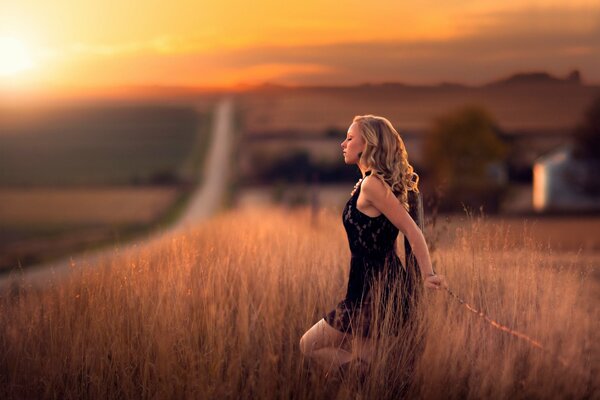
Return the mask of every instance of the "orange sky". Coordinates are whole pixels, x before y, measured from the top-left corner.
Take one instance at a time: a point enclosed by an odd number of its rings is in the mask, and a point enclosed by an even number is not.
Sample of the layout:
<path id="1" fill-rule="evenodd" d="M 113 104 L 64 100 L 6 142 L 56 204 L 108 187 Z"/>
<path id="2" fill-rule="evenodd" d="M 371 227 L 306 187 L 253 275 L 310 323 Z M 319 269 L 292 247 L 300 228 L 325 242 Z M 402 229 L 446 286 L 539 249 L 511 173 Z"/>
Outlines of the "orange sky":
<path id="1" fill-rule="evenodd" d="M 17 91 L 27 89 L 77 87 L 89 89 L 125 85 L 225 86 L 266 81 L 291 84 L 350 84 L 364 82 L 398 81 L 423 84 L 452 81 L 476 84 L 506 76 L 516 71 L 543 70 L 561 76 L 578 67 L 587 82 L 600 83 L 600 3 L 594 1 L 536 1 L 518 0 L 488 1 L 484 0 L 396 2 L 388 1 L 303 1 L 286 5 L 280 1 L 174 1 L 170 2 L 150 1 L 133 4 L 117 1 L 0 1 L 0 89 Z"/>

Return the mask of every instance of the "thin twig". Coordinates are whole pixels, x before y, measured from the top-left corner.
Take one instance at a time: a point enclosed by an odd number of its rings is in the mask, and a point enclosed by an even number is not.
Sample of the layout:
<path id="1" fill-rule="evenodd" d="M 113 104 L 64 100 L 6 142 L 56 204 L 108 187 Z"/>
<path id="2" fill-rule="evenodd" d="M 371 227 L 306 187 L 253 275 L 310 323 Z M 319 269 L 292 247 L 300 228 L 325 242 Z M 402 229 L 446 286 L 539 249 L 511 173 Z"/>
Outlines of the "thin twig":
<path id="1" fill-rule="evenodd" d="M 558 360 L 565 368 L 569 368 L 569 365 L 563 357 L 557 356 L 549 353 L 547 349 L 538 341 L 523 333 L 519 332 L 504 325 L 494 320 L 483 313 L 484 312 L 479 311 L 463 300 L 450 290 L 449 288 L 445 287 L 446 291 L 455 298 L 470 311 L 471 311 L 481 317 L 489 323 L 494 327 L 498 329 L 508 333 L 514 336 L 524 340 L 533 346 L 542 350 L 546 352 L 550 355 Z"/>

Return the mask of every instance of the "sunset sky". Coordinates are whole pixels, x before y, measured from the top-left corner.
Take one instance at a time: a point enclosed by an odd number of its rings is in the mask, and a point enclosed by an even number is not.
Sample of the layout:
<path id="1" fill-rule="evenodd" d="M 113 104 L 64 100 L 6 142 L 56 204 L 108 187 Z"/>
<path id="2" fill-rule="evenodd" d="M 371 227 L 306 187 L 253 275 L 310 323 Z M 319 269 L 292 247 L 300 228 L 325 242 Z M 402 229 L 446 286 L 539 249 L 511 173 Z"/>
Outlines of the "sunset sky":
<path id="1" fill-rule="evenodd" d="M 395 81 L 417 84 L 431 84 L 446 81 L 480 84 L 521 71 L 544 70 L 561 77 L 577 67 L 587 83 L 600 83 L 600 1 L 465 0 L 444 2 L 427 0 L 414 2 L 386 1 L 305 1 L 286 4 L 280 0 L 242 1 L 148 1 L 137 3 L 114 1 L 55 1 L 0 0 L 0 89 L 9 90 L 74 87 L 90 89 L 123 85 L 224 86 L 270 82 L 289 84 L 346 84 Z"/>

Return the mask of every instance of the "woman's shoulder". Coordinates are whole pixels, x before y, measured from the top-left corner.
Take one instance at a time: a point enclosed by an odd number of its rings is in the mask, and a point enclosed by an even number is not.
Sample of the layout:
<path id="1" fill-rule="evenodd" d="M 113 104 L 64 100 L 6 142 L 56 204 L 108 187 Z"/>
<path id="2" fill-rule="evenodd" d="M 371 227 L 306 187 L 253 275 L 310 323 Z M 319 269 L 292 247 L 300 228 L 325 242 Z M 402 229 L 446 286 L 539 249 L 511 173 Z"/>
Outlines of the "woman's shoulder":
<path id="1" fill-rule="evenodd" d="M 366 193 L 368 197 L 374 196 L 377 197 L 381 196 L 385 196 L 387 192 L 391 190 L 390 186 L 385 181 L 383 177 L 379 175 L 376 171 L 372 171 L 369 175 L 364 178 L 362 183 L 361 188 Z"/>
<path id="2" fill-rule="evenodd" d="M 381 184 L 385 187 L 389 187 L 388 183 L 385 180 L 382 173 L 381 173 L 376 170 L 368 170 L 365 175 L 364 182 L 372 182 L 367 184 L 372 185 L 378 185 L 378 183 L 372 183 L 375 182 L 379 182 L 379 184 Z"/>

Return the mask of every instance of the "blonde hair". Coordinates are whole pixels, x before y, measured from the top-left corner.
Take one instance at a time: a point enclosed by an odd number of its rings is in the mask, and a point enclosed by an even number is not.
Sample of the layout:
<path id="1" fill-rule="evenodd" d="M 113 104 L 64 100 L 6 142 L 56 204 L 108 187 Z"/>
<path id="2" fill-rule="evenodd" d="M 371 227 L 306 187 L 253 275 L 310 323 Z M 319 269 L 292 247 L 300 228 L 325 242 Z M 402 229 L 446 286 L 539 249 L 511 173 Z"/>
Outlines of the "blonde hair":
<path id="1" fill-rule="evenodd" d="M 418 186 L 419 177 L 408 161 L 408 155 L 402 139 L 389 120 L 383 117 L 371 115 L 354 116 L 353 122 L 358 124 L 362 135 L 366 143 L 365 148 L 360 156 L 360 163 L 372 171 L 372 175 L 379 176 L 401 203 L 407 211 L 409 211 L 408 192 L 410 190 L 419 193 Z"/>

